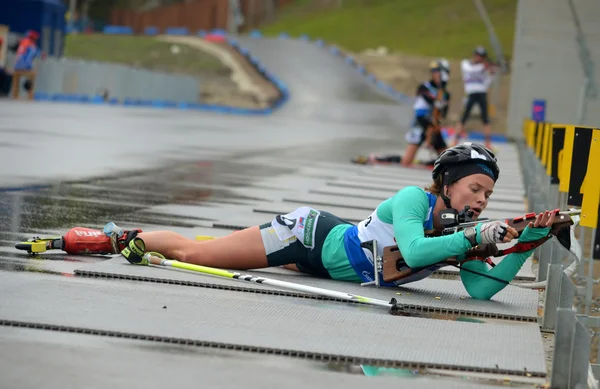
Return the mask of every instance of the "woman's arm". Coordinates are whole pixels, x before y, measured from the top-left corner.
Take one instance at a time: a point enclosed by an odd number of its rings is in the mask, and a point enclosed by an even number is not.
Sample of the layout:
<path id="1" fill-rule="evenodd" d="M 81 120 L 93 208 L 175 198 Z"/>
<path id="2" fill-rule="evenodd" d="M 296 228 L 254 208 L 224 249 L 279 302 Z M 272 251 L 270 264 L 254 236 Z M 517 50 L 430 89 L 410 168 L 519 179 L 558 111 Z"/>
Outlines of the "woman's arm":
<path id="1" fill-rule="evenodd" d="M 477 260 L 464 261 L 460 266 L 467 270 L 461 270 L 460 273 L 461 280 L 469 295 L 475 299 L 488 300 L 507 286 L 513 279 L 534 250 L 530 250 L 526 252 L 509 254 L 499 263 L 493 268 L 484 262 Z M 533 228 L 527 227 L 520 236 L 519 242 L 524 242 L 536 240 L 546 236 L 549 232 L 551 228 Z M 473 272 L 484 274 L 506 281 L 505 283 L 480 275 L 472 273 Z"/>
<path id="2" fill-rule="evenodd" d="M 420 84 L 418 88 L 417 89 L 416 95 L 419 96 L 419 95 L 423 97 L 429 104 L 433 104 L 436 98 L 436 96 L 432 95 L 429 90 L 424 84 Z"/>
<path id="3" fill-rule="evenodd" d="M 462 263 L 461 267 L 465 269 L 460 269 L 460 276 L 464 287 L 472 298 L 480 300 L 489 300 L 496 294 L 505 288 L 508 284 L 516 275 L 529 256 L 531 255 L 531 251 L 521 253 L 513 253 L 508 255 L 499 263 L 493 268 L 484 262 L 477 260 L 472 260 Z M 506 283 L 501 282 L 472 272 L 488 275 L 506 281 Z"/>
<path id="4" fill-rule="evenodd" d="M 392 199 L 391 203 L 392 223 L 397 244 L 402 255 L 408 266 L 413 268 L 429 266 L 446 259 L 464 253 L 471 248 L 471 244 L 465 237 L 463 232 L 437 237 L 425 237 L 423 224 L 427 220 L 429 211 L 429 200 L 424 190 L 418 187 L 406 187 L 397 193 Z M 478 230 L 478 241 L 480 235 Z"/>

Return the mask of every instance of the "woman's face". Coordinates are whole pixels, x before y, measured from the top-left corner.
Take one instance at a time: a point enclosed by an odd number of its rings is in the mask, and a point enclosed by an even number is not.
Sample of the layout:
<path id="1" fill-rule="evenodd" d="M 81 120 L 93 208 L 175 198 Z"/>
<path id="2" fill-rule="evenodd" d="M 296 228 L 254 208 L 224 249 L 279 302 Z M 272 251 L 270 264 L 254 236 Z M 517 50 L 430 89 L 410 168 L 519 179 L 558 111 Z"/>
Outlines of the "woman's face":
<path id="1" fill-rule="evenodd" d="M 450 200 L 452 208 L 461 211 L 468 205 L 474 212 L 474 219 L 478 218 L 479 216 L 487 206 L 488 200 L 492 193 L 495 183 L 490 177 L 484 174 L 472 174 L 461 179 L 449 186 L 446 193 Z"/>

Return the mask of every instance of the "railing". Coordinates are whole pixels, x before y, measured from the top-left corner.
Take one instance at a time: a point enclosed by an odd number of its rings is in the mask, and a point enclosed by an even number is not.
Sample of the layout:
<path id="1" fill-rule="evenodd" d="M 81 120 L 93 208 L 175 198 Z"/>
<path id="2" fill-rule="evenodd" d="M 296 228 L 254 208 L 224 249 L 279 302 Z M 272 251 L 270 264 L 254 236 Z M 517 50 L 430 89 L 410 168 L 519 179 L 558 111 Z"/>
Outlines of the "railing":
<path id="1" fill-rule="evenodd" d="M 524 141 L 518 142 L 525 182 L 529 211 L 538 213 L 548 209 L 581 209 L 581 214 L 577 218 L 579 226 L 571 230 L 571 246 L 568 251 L 557 239 L 552 239 L 537 249 L 535 256 L 539 261 L 538 281 L 546 282 L 542 327 L 543 331 L 554 332 L 554 352 L 551 379 L 551 388 L 597 388 L 598 384 L 594 376 L 600 376 L 599 364 L 591 364 L 592 333 L 599 335 L 591 329 L 600 329 L 600 317 L 591 315 L 600 307 L 598 299 L 593 300 L 593 286 L 599 282 L 593 278 L 594 261 L 600 258 L 600 237 L 597 229 L 600 206 L 600 129 L 569 124 L 558 124 L 525 120 L 523 126 Z"/>
<path id="2" fill-rule="evenodd" d="M 194 77 L 157 72 L 118 64 L 100 62 L 66 59 L 47 58 L 36 65 L 37 73 L 34 91 L 36 99 L 43 100 L 62 100 L 86 102 L 106 102 L 114 104 L 134 104 L 163 105 L 187 103 L 195 103 L 199 102 L 200 80 Z M 14 62 L 14 55 L 8 55 L 9 70 Z"/>

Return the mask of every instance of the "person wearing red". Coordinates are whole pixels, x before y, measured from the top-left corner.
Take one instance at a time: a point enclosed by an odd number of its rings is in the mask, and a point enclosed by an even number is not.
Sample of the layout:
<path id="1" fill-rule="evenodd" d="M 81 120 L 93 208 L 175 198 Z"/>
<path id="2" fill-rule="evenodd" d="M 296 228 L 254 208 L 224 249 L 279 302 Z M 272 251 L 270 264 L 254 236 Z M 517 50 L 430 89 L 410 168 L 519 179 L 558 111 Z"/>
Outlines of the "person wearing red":
<path id="1" fill-rule="evenodd" d="M 33 100 L 33 93 L 36 75 L 34 68 L 34 61 L 41 53 L 37 45 L 37 41 L 39 40 L 39 34 L 35 31 L 29 31 L 24 39 L 22 39 L 19 44 L 16 53 L 16 59 L 14 69 L 12 87 L 12 95 L 14 99 L 18 99 L 20 90 L 20 82 L 22 77 L 27 79 L 25 87 L 28 93 L 29 100 Z"/>

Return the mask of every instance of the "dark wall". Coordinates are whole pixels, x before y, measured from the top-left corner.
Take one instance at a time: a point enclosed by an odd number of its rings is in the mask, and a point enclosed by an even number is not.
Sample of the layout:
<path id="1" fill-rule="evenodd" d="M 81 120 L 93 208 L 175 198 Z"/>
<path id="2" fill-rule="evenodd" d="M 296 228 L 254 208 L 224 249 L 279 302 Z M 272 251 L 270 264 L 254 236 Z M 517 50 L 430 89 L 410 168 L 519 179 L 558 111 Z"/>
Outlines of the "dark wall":
<path id="1" fill-rule="evenodd" d="M 8 25 L 11 33 L 23 35 L 29 30 L 34 30 L 40 33 L 39 47 L 50 56 L 62 56 L 64 41 L 66 7 L 61 0 L 0 0 L 0 24 Z"/>
<path id="2" fill-rule="evenodd" d="M 157 27 L 161 33 L 168 27 L 183 27 L 194 33 L 200 30 L 227 29 L 228 13 L 228 0 L 196 0 L 191 2 L 179 3 L 155 8 L 151 10 L 140 12 L 116 7 L 111 10 L 110 24 L 114 25 L 131 27 L 135 33 L 142 33 L 146 27 Z M 254 28 L 272 16 L 272 10 L 279 8 L 293 2 L 293 0 L 239 0 L 246 20 L 243 29 Z"/>

